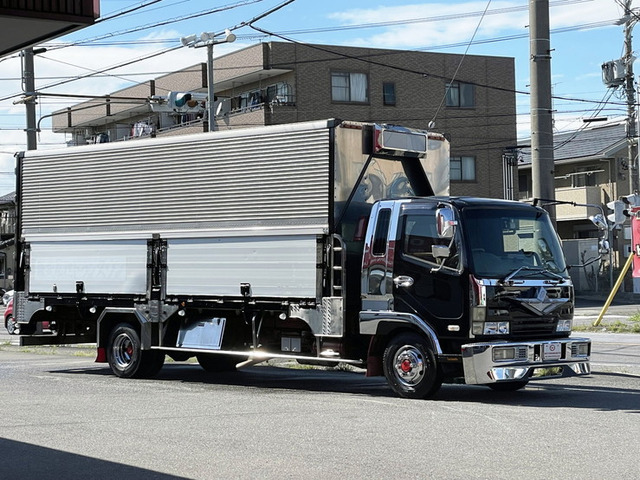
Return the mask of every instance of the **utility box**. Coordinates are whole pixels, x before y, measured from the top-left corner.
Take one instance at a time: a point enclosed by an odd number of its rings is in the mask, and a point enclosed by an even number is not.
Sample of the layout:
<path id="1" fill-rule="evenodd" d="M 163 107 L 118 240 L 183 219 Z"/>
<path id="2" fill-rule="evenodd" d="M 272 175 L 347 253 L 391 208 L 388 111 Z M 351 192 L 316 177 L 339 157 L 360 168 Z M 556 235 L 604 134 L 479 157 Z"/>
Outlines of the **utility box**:
<path id="1" fill-rule="evenodd" d="M 569 270 L 570 275 L 576 292 L 594 292 L 598 291 L 598 286 L 597 279 L 600 266 L 600 260 L 598 259 L 598 239 L 594 238 L 589 238 L 585 239 L 562 240 L 563 248 L 568 265 L 573 266 Z M 589 264 L 584 267 L 578 265 Z"/>

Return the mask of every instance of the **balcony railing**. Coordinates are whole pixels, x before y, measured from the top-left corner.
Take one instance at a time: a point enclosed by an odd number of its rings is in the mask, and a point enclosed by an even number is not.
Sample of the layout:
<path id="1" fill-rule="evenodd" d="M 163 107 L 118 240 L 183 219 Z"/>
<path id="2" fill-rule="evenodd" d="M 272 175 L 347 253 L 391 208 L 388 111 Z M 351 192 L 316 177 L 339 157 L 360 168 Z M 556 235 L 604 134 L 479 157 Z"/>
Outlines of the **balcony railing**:
<path id="1" fill-rule="evenodd" d="M 602 189 L 598 186 L 587 186 L 583 187 L 561 188 L 556 189 L 556 201 L 574 202 L 580 204 L 585 204 L 602 205 Z M 556 206 L 556 217 L 558 221 L 587 219 L 591 215 L 593 215 L 598 212 L 593 208 L 560 204 Z"/>

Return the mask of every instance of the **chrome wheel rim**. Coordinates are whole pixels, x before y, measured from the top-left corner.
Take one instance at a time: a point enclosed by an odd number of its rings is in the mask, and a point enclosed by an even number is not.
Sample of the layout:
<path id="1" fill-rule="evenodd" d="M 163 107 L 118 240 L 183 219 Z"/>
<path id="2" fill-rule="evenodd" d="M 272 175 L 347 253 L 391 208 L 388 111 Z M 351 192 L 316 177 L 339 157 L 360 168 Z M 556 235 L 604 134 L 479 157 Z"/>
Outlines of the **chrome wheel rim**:
<path id="1" fill-rule="evenodd" d="M 112 348 L 112 356 L 114 364 L 120 369 L 123 370 L 129 367 L 134 362 L 136 353 L 135 350 L 134 345 L 130 337 L 125 333 L 120 333 L 114 340 Z"/>
<path id="2" fill-rule="evenodd" d="M 426 374 L 425 358 L 422 352 L 414 346 L 406 345 L 398 349 L 394 361 L 394 372 L 397 379 L 406 386 L 412 387 L 418 385 L 424 378 Z"/>

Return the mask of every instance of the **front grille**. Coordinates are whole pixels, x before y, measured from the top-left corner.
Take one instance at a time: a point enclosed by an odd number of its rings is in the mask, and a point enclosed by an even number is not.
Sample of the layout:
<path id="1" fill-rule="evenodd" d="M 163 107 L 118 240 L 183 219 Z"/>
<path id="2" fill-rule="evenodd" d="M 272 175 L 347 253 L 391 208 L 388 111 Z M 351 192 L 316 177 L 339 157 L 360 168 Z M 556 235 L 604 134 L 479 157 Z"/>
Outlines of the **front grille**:
<path id="1" fill-rule="evenodd" d="M 519 317 L 515 316 L 511 320 L 511 333 L 513 336 L 526 337 L 534 337 L 540 335 L 546 335 L 555 333 L 556 324 L 556 320 L 552 317 L 523 316 Z"/>
<path id="2" fill-rule="evenodd" d="M 557 309 L 545 315 L 537 315 L 524 305 L 526 299 L 536 298 L 539 293 L 539 287 L 511 286 L 507 287 L 496 287 L 493 299 L 489 295 L 488 308 L 492 310 L 505 312 L 499 317 L 490 316 L 489 321 L 510 320 L 510 333 L 512 337 L 527 339 L 528 338 L 556 336 L 557 319 L 571 318 L 573 307 L 570 301 L 564 304 Z M 546 297 L 550 300 L 570 298 L 570 287 L 554 287 L 548 286 L 544 288 Z M 509 318 L 505 318 L 507 313 Z"/>

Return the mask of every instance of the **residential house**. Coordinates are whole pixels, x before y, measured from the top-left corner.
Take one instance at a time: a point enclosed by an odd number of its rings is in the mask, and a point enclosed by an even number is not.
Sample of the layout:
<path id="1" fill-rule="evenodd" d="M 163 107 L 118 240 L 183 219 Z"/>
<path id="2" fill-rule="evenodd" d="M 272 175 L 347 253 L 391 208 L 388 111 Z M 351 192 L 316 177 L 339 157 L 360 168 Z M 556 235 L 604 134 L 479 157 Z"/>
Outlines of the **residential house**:
<path id="1" fill-rule="evenodd" d="M 598 209 L 587 205 L 595 205 L 601 207 L 606 215 L 612 212 L 606 206 L 608 202 L 630 193 L 630 186 L 626 131 L 624 122 L 616 122 L 594 127 L 589 127 L 574 131 L 554 135 L 555 193 L 556 200 L 569 203 L 556 205 L 557 229 L 571 262 L 578 264 L 591 259 L 597 252 L 597 239 L 600 232 L 588 218 L 600 212 Z M 521 148 L 518 165 L 519 199 L 524 200 L 532 200 L 532 174 L 531 155 L 530 146 Z M 628 221 L 625 226 L 612 230 L 610 237 L 614 254 L 612 258 L 614 268 L 619 267 L 629 255 L 631 244 L 630 227 Z M 596 289 L 596 279 L 590 274 L 589 288 L 582 288 L 580 279 L 576 282 L 578 289 Z M 610 276 L 605 274 L 601 267 L 601 279 L 610 282 Z M 587 272 L 593 273 L 597 266 L 591 266 Z M 521 144 L 526 145 L 531 142 L 524 140 Z"/>

